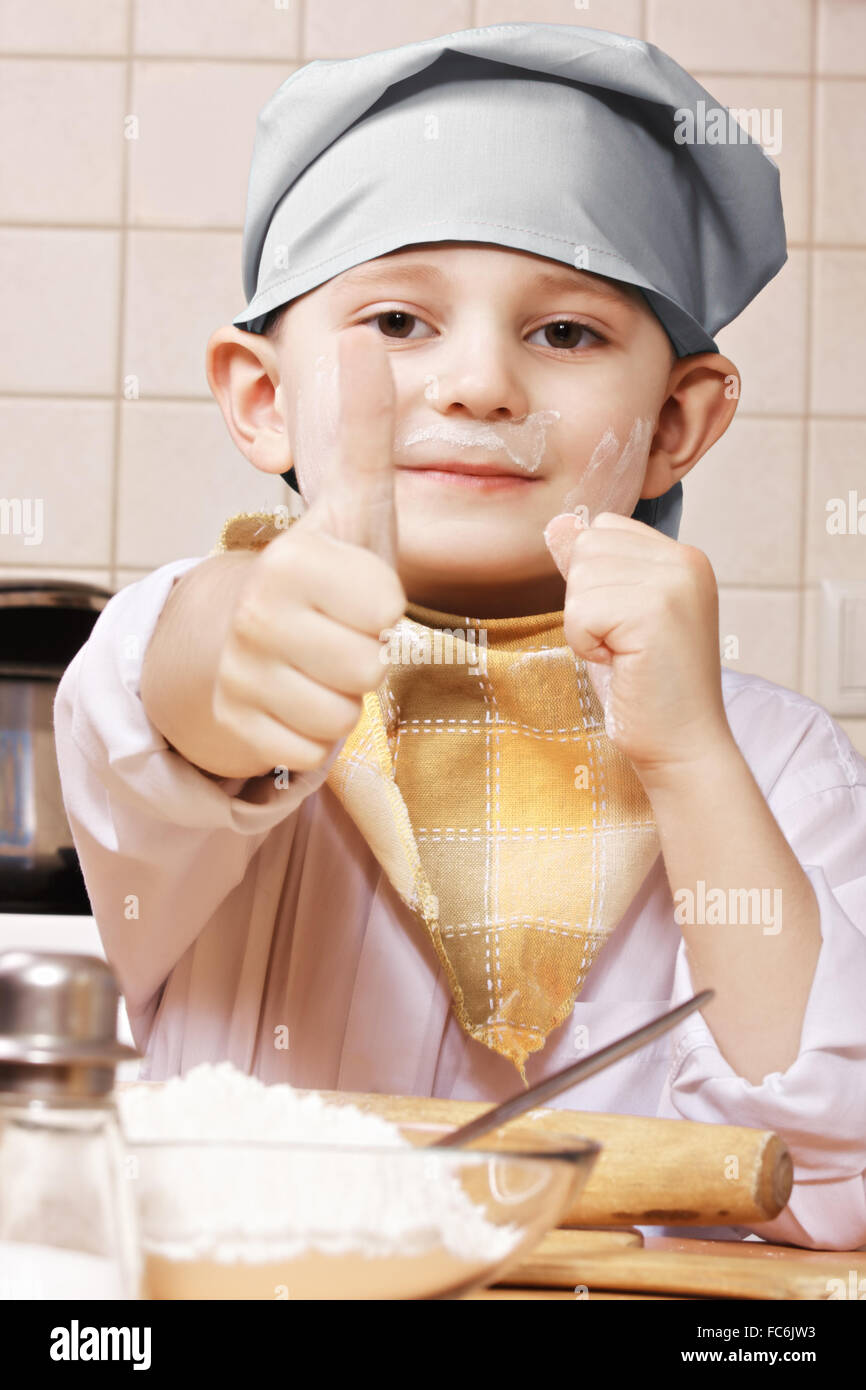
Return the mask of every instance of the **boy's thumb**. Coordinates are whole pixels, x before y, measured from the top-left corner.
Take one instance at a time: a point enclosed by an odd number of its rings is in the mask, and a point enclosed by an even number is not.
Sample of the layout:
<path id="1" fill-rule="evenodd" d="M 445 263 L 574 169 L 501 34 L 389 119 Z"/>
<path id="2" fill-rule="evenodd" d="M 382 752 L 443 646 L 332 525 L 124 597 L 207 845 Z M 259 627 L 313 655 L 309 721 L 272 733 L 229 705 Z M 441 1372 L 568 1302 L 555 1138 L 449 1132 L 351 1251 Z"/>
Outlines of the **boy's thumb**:
<path id="1" fill-rule="evenodd" d="M 586 525 L 581 515 L 573 513 L 562 513 L 555 516 L 548 524 L 544 532 L 545 542 L 563 578 L 568 578 L 572 551 L 575 538 Z M 611 676 L 611 666 L 595 661 L 585 661 L 586 670 L 600 704 L 604 711 L 606 731 L 611 736 L 609 705 L 609 691 Z"/>
<path id="2" fill-rule="evenodd" d="M 369 326 L 357 324 L 341 333 L 338 344 L 338 395 L 336 440 L 325 463 L 321 489 L 302 519 L 305 529 L 313 529 L 373 551 L 393 567 L 397 556 L 397 535 L 393 463 L 395 395 L 393 378 L 383 342 Z"/>
<path id="3" fill-rule="evenodd" d="M 580 515 L 573 513 L 561 513 L 552 518 L 546 527 L 544 533 L 544 540 L 561 574 L 567 579 L 570 565 L 570 559 L 574 540 L 579 531 L 585 528 L 585 523 Z"/>

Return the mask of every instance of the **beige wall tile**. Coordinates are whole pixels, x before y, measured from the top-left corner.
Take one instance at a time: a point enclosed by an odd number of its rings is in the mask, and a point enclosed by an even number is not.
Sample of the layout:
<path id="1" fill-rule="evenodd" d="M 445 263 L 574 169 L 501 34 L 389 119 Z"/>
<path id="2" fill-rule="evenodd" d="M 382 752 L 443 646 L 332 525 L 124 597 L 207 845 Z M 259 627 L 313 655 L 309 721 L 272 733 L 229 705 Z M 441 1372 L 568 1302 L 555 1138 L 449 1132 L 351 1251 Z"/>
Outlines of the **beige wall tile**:
<path id="1" fill-rule="evenodd" d="M 863 383 L 866 370 L 866 338 L 863 333 L 866 320 L 866 250 L 816 251 L 812 253 L 814 261 L 811 348 L 811 410 L 817 414 L 859 415 L 864 411 Z"/>
<path id="2" fill-rule="evenodd" d="M 804 609 L 803 647 L 801 661 L 801 692 L 823 705 L 820 677 L 820 666 L 822 646 L 821 613 L 821 588 L 817 586 L 810 586 L 803 591 Z M 861 740 L 857 745 L 861 751 L 866 751 L 866 743 L 862 736 L 866 728 L 866 717 L 862 719 L 832 716 L 845 727 L 849 724 L 856 727 Z"/>
<path id="3" fill-rule="evenodd" d="M 862 155 L 866 144 L 866 78 L 859 80 L 820 81 L 816 85 L 816 163 L 815 234 L 817 242 L 866 244 L 866 161 Z"/>
<path id="4" fill-rule="evenodd" d="M 816 64 L 819 72 L 828 73 L 858 73 L 866 76 L 866 7 L 861 0 L 817 0 L 818 12 L 818 26 Z"/>
<path id="5" fill-rule="evenodd" d="M 245 308 L 241 279 L 241 233 L 142 231 L 130 233 L 128 245 L 126 306 L 123 367 L 124 378 L 135 376 L 141 397 L 181 395 L 211 396 L 205 372 L 205 347 L 211 334 Z"/>
<path id="6" fill-rule="evenodd" d="M 43 0 L 34 5 L 33 0 L 0 0 L 0 51 L 9 52 L 121 54 L 126 51 L 128 0 Z"/>
<path id="7" fill-rule="evenodd" d="M 115 390 L 120 232 L 111 231 L 6 229 L 0 229 L 0 280 L 3 286 L 4 333 L 0 337 L 0 391 L 75 394 L 105 394 Z"/>
<path id="8" fill-rule="evenodd" d="M 798 584 L 800 580 L 800 530 L 803 469 L 803 429 L 797 420 L 735 418 L 727 431 L 684 480 L 684 507 L 679 539 L 706 552 L 712 564 L 719 584 Z"/>
<path id="9" fill-rule="evenodd" d="M 41 510 L 41 525 L 29 527 L 31 534 L 42 537 L 38 544 L 28 543 L 22 530 L 13 535 L 10 528 L 18 523 L 10 518 L 8 534 L 0 534 L 0 562 L 9 565 L 104 565 L 110 561 L 111 474 L 113 453 L 114 407 L 111 402 L 34 400 L 0 400 L 0 437 L 3 441 L 2 496 L 7 499 L 29 499 L 29 519 L 36 524 Z"/>
<path id="10" fill-rule="evenodd" d="M 722 664 L 732 670 L 760 676 L 786 688 L 796 690 L 799 677 L 799 610 L 800 596 L 797 591 L 722 590 L 719 597 L 720 637 L 722 645 Z M 738 649 L 738 658 L 725 654 Z"/>
<path id="11" fill-rule="evenodd" d="M 845 719 L 840 718 L 836 721 L 843 729 L 857 752 L 862 756 L 866 757 L 866 719 L 859 718 Z"/>
<path id="12" fill-rule="evenodd" d="M 114 587 L 116 592 L 132 583 L 137 582 L 141 579 L 148 576 L 153 571 L 148 569 L 127 569 L 123 568 L 116 571 Z"/>
<path id="13" fill-rule="evenodd" d="M 0 130 L 16 132 L 13 139 L 6 137 L 0 143 L 0 218 L 6 221 L 75 222 L 119 221 L 121 214 L 121 181 L 125 142 L 122 127 L 126 64 L 118 61 L 56 61 L 35 59 L 0 61 Z"/>
<path id="14" fill-rule="evenodd" d="M 424 0 L 358 0 L 347 6 L 343 0 L 316 0 L 305 6 L 303 39 L 304 53 L 307 58 L 332 58 L 353 57 L 473 26 L 472 7 L 468 0 L 443 0 L 433 7 Z"/>
<path id="15" fill-rule="evenodd" d="M 810 66 L 811 0 L 728 0 L 723 4 L 697 3 L 693 0 L 647 0 L 647 38 L 665 50 L 688 70 L 808 73 Z"/>
<path id="16" fill-rule="evenodd" d="M 67 581 L 90 584 L 114 592 L 115 587 L 111 581 L 111 571 L 107 568 L 103 569 L 79 568 L 67 568 L 51 566 L 35 566 L 29 567 L 0 565 L 0 583 L 17 580 L 63 582 Z"/>
<path id="17" fill-rule="evenodd" d="M 801 661 L 801 678 L 799 690 L 822 705 L 822 692 L 819 676 L 819 665 L 821 658 L 821 586 L 810 586 L 803 591 L 804 609 L 803 647 Z M 866 739 L 862 736 L 866 730 L 866 717 L 862 719 L 833 716 L 843 727 L 854 726 L 859 738 L 859 744 L 852 736 L 852 740 L 861 752 L 866 752 Z"/>
<path id="18" fill-rule="evenodd" d="M 236 512 L 257 510 L 285 502 L 288 490 L 279 475 L 267 475 L 254 468 L 235 447 L 216 403 L 157 404 L 140 401 L 122 405 L 122 441 L 119 487 L 118 566 L 128 568 L 153 568 L 175 559 L 207 555 L 216 544 L 224 521 Z"/>
<path id="19" fill-rule="evenodd" d="M 530 21 L 598 28 L 630 36 L 641 37 L 642 16 L 641 0 L 586 0 L 585 4 L 568 4 L 561 0 L 540 0 L 540 4 L 527 0 L 478 0 L 476 8 L 477 18 L 475 22 L 479 25 Z"/>
<path id="20" fill-rule="evenodd" d="M 200 58 L 217 56 L 231 58 L 258 57 L 272 59 L 283 57 L 297 59 L 299 52 L 299 0 L 271 0 L 251 4 L 249 0 L 189 0 L 135 0 L 134 49 L 140 55 L 175 54 Z"/>
<path id="21" fill-rule="evenodd" d="M 793 250 L 781 272 L 717 341 L 743 373 L 742 415 L 687 478 L 682 539 L 707 551 L 728 599 L 749 615 L 774 602 L 788 603 L 804 581 L 804 650 L 790 657 L 790 634 L 769 634 L 771 668 L 814 683 L 815 585 L 822 576 L 866 576 L 866 538 L 827 536 L 825 501 L 854 489 L 866 498 L 866 423 L 861 382 L 866 368 L 866 248 L 866 179 L 861 151 L 866 143 L 866 81 L 829 80 L 816 101 L 816 195 L 808 188 L 812 0 L 699 0 L 591 0 L 585 10 L 563 0 L 448 0 L 444 9 L 393 0 L 266 0 L 251 6 L 248 0 L 81 0 L 0 0 L 0 52 L 34 55 L 0 62 L 0 121 L 17 135 L 0 155 L 0 217 L 6 221 L 117 223 L 124 157 L 129 156 L 129 216 L 135 225 L 122 248 L 120 230 L 0 227 L 5 319 L 14 326 L 0 344 L 0 391 L 37 394 L 3 403 L 0 419 L 19 407 L 18 432 L 37 405 L 54 441 L 37 461 L 50 481 L 44 501 L 68 526 L 57 551 L 12 557 L 11 568 L 104 572 L 110 563 L 113 433 L 96 449 L 78 413 L 99 411 L 109 420 L 119 375 L 116 360 L 121 250 L 125 250 L 123 375 L 137 377 L 141 400 L 122 403 L 118 576 L 140 576 L 171 559 L 208 552 L 228 514 L 287 499 L 283 483 L 253 470 L 232 443 L 205 381 L 204 356 L 208 335 L 243 309 L 239 243 L 257 113 L 286 77 L 308 58 L 348 57 L 475 25 L 539 20 L 641 35 L 665 48 L 726 106 L 782 108 L 783 148 L 777 156 L 789 241 L 806 241 L 811 205 L 819 239 L 853 244 L 850 251 Z M 866 0 L 817 0 L 820 71 L 866 78 Z M 97 488 L 105 510 L 91 538 L 64 490 L 67 475 L 86 480 L 89 507 Z M 812 431 L 807 510 L 808 564 L 800 552 L 806 440 L 800 417 L 810 406 L 820 414 L 851 418 L 818 421 Z M 2 491 L 29 453 L 6 428 Z M 127 37 L 135 51 L 133 101 L 125 98 Z M 126 105 L 140 120 L 139 140 L 122 139 Z M 813 255 L 812 333 L 807 337 L 807 257 Z M 22 540 L 0 535 L 0 576 L 11 567 L 2 545 Z M 806 401 L 806 352 L 811 352 L 811 401 Z M 107 396 L 107 400 L 51 400 L 50 396 Z"/>
<path id="22" fill-rule="evenodd" d="M 738 77 L 723 74 L 694 72 L 693 76 L 710 91 L 717 101 L 733 109 L 766 111 L 753 126 L 744 127 L 759 139 L 763 128 L 769 139 L 761 141 L 780 168 L 780 184 L 787 238 L 789 242 L 805 241 L 808 237 L 809 187 L 809 125 L 811 105 L 809 81 L 804 78 L 768 76 Z"/>
<path id="23" fill-rule="evenodd" d="M 819 586 L 809 586 L 803 588 L 803 630 L 800 681 L 798 688 L 803 694 L 820 702 L 818 660 L 818 653 L 820 649 L 820 605 L 821 599 Z"/>
<path id="24" fill-rule="evenodd" d="M 734 362 L 741 375 L 740 409 L 751 414 L 781 414 L 794 413 L 803 410 L 806 384 L 807 338 L 806 330 L 807 294 L 807 251 L 792 250 L 781 270 L 735 320 L 716 335 L 720 351 Z"/>
<path id="25" fill-rule="evenodd" d="M 139 138 L 129 141 L 130 174 L 129 221 L 139 225 L 242 227 L 258 111 L 292 72 L 293 64 L 158 61 L 138 61 L 134 66 L 132 111 L 139 119 Z"/>
<path id="26" fill-rule="evenodd" d="M 808 490 L 806 537 L 806 581 L 816 583 L 822 579 L 866 579 L 866 421 L 844 421 L 816 420 L 811 423 L 809 434 Z M 837 509 L 828 510 L 828 504 L 834 501 L 844 513 L 845 525 L 863 528 L 855 534 L 828 532 L 828 525 Z M 855 494 L 853 509 L 849 504 L 851 491 Z M 858 511 L 859 502 L 865 505 Z"/>

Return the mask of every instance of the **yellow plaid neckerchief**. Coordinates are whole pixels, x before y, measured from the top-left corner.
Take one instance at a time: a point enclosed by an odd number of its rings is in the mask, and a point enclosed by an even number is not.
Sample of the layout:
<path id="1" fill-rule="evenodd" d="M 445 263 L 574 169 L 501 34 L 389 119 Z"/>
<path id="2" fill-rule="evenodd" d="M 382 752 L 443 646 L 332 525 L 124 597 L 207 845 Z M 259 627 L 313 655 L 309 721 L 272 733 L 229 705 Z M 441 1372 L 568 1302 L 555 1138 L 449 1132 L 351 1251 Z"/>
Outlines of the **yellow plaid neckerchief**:
<path id="1" fill-rule="evenodd" d="M 325 779 L 368 843 L 396 891 L 422 923 L 448 978 L 458 1021 L 471 1037 L 511 1060 L 525 1083 L 525 1061 L 571 1013 L 596 955 L 625 913 L 660 850 L 651 807 L 633 766 L 605 734 L 603 710 L 585 668 L 566 643 L 561 612 L 506 619 L 472 619 L 411 605 L 390 636 L 385 681 L 363 697 L 363 711 Z M 265 545 L 276 533 L 263 513 L 227 522 L 218 549 Z"/>

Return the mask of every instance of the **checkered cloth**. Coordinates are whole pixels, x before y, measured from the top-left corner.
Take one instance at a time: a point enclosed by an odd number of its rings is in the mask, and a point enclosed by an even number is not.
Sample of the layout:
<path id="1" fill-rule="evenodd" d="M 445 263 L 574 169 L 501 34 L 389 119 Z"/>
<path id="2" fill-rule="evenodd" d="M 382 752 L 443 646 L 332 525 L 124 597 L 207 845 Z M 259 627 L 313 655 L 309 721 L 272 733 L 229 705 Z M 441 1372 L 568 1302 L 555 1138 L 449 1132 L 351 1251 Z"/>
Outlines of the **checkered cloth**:
<path id="1" fill-rule="evenodd" d="M 397 892 L 423 925 L 449 980 L 456 1015 L 468 1035 L 511 1060 L 526 1085 L 525 1061 L 571 1013 L 594 959 L 630 905 L 660 849 L 651 806 L 631 763 L 605 734 L 603 712 L 584 664 L 566 644 L 561 612 L 485 621 L 409 605 L 388 642 L 386 679 L 363 699 L 363 712 L 331 767 L 326 781 L 361 831 Z M 224 528 L 222 548 L 234 548 L 231 532 Z"/>

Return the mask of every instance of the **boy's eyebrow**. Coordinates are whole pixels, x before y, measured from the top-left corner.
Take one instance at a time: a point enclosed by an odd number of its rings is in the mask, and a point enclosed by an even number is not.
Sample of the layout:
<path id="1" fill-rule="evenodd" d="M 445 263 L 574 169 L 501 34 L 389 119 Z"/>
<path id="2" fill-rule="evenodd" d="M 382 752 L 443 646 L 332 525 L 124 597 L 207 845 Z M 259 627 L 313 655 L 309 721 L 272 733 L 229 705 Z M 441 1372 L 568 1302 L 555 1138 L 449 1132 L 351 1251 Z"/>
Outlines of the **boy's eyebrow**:
<path id="1" fill-rule="evenodd" d="M 448 279 L 438 268 L 429 264 L 417 263 L 409 265 L 383 265 L 379 266 L 368 264 L 358 266 L 342 274 L 334 284 L 334 295 L 338 294 L 342 289 L 362 288 L 368 286 L 375 288 L 386 282 L 398 279 L 411 280 L 427 285 L 432 289 L 443 289 Z"/>
<path id="2" fill-rule="evenodd" d="M 624 283 L 622 289 L 613 287 L 600 278 L 575 269 L 574 273 L 540 272 L 535 279 L 533 285 L 533 289 L 546 290 L 556 293 L 566 293 L 570 291 L 576 291 L 594 295 L 600 298 L 614 303 L 625 304 L 629 302 L 629 285 Z"/>
<path id="3" fill-rule="evenodd" d="M 345 272 L 334 284 L 333 295 L 338 295 L 341 291 L 367 287 L 374 288 L 399 279 L 423 284 L 432 289 L 445 289 L 448 279 L 436 266 L 426 263 L 416 263 L 408 265 L 375 266 L 368 263 Z M 616 289 L 597 277 L 575 269 L 574 272 L 539 271 L 528 287 L 532 290 L 556 293 L 581 292 L 616 304 L 627 305 L 629 301 L 628 288 Z"/>

